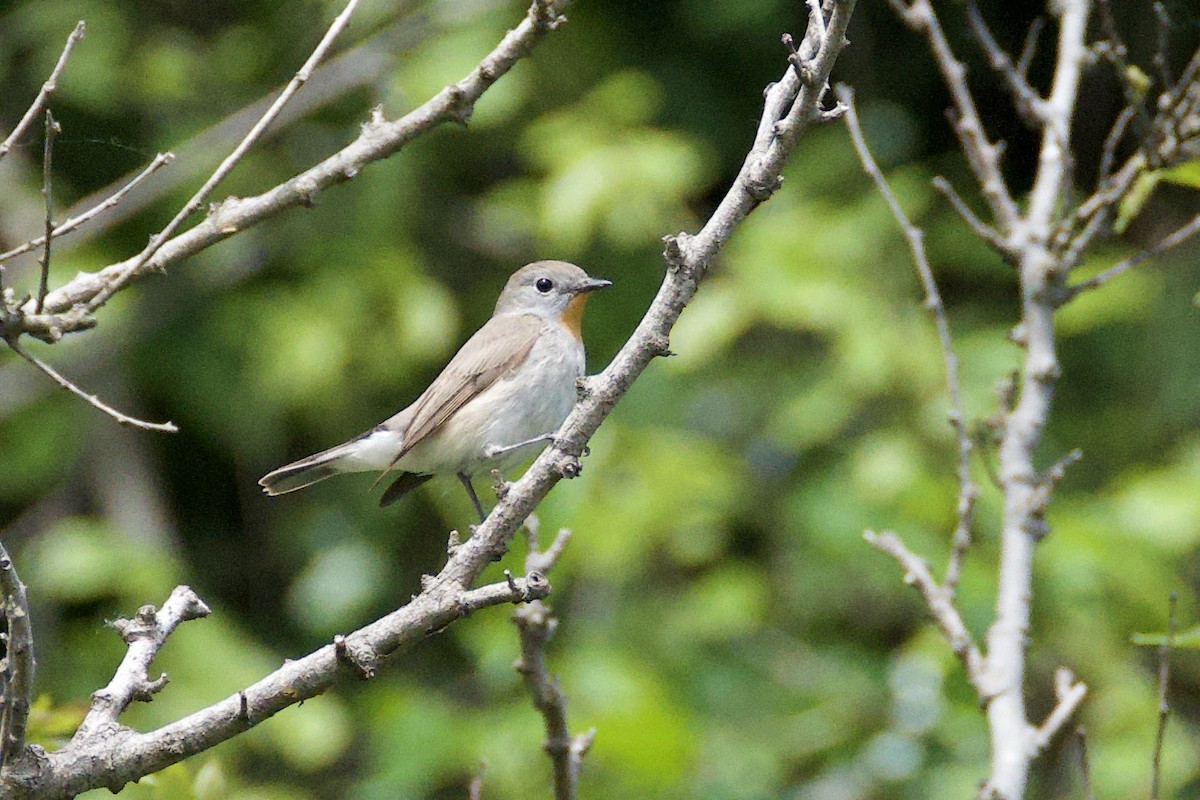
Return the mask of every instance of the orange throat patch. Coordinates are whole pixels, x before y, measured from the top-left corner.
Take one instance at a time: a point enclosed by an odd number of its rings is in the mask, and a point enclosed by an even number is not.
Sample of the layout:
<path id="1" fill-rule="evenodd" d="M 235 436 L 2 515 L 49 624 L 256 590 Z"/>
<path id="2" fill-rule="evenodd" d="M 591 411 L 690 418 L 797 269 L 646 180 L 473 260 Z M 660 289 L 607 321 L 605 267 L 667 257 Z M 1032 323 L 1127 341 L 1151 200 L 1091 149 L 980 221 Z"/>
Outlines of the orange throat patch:
<path id="1" fill-rule="evenodd" d="M 582 341 L 581 325 L 584 308 L 591 293 L 581 293 L 574 296 L 569 302 L 560 319 L 561 325 L 578 340 Z"/>

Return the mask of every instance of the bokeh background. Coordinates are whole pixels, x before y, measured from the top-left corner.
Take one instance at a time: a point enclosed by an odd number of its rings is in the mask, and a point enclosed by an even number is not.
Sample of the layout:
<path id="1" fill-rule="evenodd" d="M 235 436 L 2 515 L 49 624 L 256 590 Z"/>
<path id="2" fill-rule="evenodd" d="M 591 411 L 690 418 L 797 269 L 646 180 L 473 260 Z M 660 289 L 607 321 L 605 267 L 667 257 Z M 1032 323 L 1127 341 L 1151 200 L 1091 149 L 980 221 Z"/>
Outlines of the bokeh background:
<path id="1" fill-rule="evenodd" d="M 468 129 L 443 127 L 346 184 L 120 295 L 100 315 L 100 328 L 35 351 L 116 406 L 182 427 L 176 436 L 123 430 L 10 355 L 0 355 L 0 531 L 31 591 L 39 664 L 35 736 L 48 746 L 69 732 L 123 653 L 106 622 L 191 583 L 216 613 L 177 631 L 158 659 L 171 685 L 125 718 L 143 729 L 193 711 L 404 602 L 442 562 L 447 531 L 473 519 L 456 481 L 434 482 L 396 506 L 380 511 L 365 476 L 344 477 L 285 498 L 265 499 L 254 481 L 279 464 L 349 438 L 409 403 L 482 320 L 511 269 L 540 257 L 567 258 L 616 283 L 592 302 L 584 325 L 592 371 L 608 362 L 650 302 L 663 270 L 660 236 L 697 227 L 729 184 L 753 135 L 764 87 L 784 66 L 781 31 L 803 32 L 804 5 L 794 0 L 580 0 L 561 29 L 483 98 Z M 863 528 L 893 528 L 941 570 L 954 520 L 954 454 L 940 354 L 903 241 L 836 123 L 809 133 L 788 169 L 784 188 L 741 227 L 674 334 L 675 358 L 652 364 L 595 437 L 581 478 L 560 484 L 539 509 L 544 530 L 571 527 L 575 537 L 552 579 L 560 629 L 548 656 L 569 698 L 572 726 L 599 729 L 582 777 L 582 798 L 969 798 L 986 771 L 987 733 L 973 693 L 894 564 L 861 541 Z M 1164 629 L 1168 593 L 1179 592 L 1181 627 L 1194 623 L 1200 535 L 1199 249 L 1189 245 L 1078 300 L 1060 314 L 1063 376 L 1043 451 L 1044 464 L 1082 448 L 1049 512 L 1053 532 L 1037 553 L 1029 687 L 1033 715 L 1050 709 L 1053 668 L 1067 663 L 1091 688 L 1081 713 L 1098 796 L 1137 796 L 1147 791 L 1156 714 L 1156 660 L 1131 634 Z M 180 157 L 131 202 L 55 248 L 52 284 L 131 255 L 168 220 L 249 125 L 248 111 L 295 72 L 340 6 L 336 3 L 43 0 L 0 5 L 0 120 L 7 131 L 30 103 L 77 18 L 89 25 L 51 104 L 64 129 L 54 149 L 54 201 L 65 210 L 173 148 Z M 130 798 L 460 798 L 483 760 L 488 800 L 550 796 L 541 725 L 512 667 L 518 645 L 508 610 L 496 607 L 396 656 L 373 682 L 344 684 L 209 752 L 124 790 Z M 880 3 L 860 2 L 836 77 L 856 86 L 867 134 L 907 210 L 922 226 L 947 301 L 972 421 L 995 414 L 994 385 L 1018 366 L 1021 353 L 1004 338 L 1017 313 L 1013 272 L 974 238 L 928 185 L 940 173 L 973 197 L 942 113 L 947 102 L 924 46 Z M 295 101 L 293 119 L 253 151 L 216 195 L 259 193 L 350 141 L 375 103 L 395 117 L 465 73 L 525 11 L 521 1 L 369 0 L 342 39 L 334 61 Z M 1184 650 L 1173 661 L 1173 716 L 1163 766 L 1167 796 L 1200 797 L 1200 661 Z M 1005 166 L 1016 187 L 1027 186 L 1034 146 L 967 37 L 958 4 L 947 4 L 946 28 L 968 63 L 992 132 L 1009 140 Z M 13 246 L 41 231 L 41 140 L 35 134 L 0 165 L 0 240 Z M 999 510 L 984 451 L 974 467 L 985 489 L 959 602 L 977 636 L 990 623 Z M 1082 270 L 1107 266 L 1200 211 L 1196 189 L 1163 184 L 1124 237 L 1099 249 Z M 1088 68 L 1077 127 L 1079 188 L 1093 180 L 1097 148 L 1121 100 L 1109 68 Z M 1030 796 L 1082 797 L 1078 743 L 1067 739 L 1038 764 Z M 984 3 L 1000 39 L 1016 50 L 1039 4 Z M 1134 58 L 1148 65 L 1155 29 L 1141 3 L 1116 4 Z M 1174 57 L 1186 58 L 1200 34 L 1196 5 L 1172 1 Z M 10 263 L 5 283 L 32 291 L 37 270 L 32 257 Z M 1045 78 L 1052 32 L 1033 71 Z M 501 566 L 520 569 L 520 544 Z"/>

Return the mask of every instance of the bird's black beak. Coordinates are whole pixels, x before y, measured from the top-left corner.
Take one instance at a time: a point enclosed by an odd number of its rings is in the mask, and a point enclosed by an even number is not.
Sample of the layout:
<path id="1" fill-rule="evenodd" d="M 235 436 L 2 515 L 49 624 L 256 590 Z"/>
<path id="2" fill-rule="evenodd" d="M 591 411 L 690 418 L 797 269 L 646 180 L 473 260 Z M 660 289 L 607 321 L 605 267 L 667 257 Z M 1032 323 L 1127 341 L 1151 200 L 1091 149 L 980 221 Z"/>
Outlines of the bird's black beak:
<path id="1" fill-rule="evenodd" d="M 576 294 L 580 294 L 587 293 L 611 286 L 612 282 L 608 280 L 599 278 L 587 277 L 575 285 L 574 290 Z"/>

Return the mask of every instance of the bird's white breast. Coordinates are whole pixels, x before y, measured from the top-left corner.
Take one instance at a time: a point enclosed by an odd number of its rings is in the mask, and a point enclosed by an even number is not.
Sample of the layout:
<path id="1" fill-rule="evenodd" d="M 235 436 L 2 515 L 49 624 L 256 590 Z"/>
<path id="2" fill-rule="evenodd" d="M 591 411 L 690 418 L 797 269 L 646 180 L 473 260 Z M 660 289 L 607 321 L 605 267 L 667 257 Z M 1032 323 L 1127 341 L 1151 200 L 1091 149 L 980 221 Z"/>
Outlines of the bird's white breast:
<path id="1" fill-rule="evenodd" d="M 403 470 L 436 473 L 459 472 L 471 474 L 494 468 L 503 469 L 527 458 L 543 445 L 530 446 L 490 461 L 483 456 L 486 449 L 511 445 L 556 431 L 572 409 L 576 398 L 576 380 L 585 373 L 584 345 L 556 321 L 543 321 L 538 338 L 525 360 L 510 373 L 499 379 L 465 404 L 436 432 L 414 447 L 397 465 Z"/>

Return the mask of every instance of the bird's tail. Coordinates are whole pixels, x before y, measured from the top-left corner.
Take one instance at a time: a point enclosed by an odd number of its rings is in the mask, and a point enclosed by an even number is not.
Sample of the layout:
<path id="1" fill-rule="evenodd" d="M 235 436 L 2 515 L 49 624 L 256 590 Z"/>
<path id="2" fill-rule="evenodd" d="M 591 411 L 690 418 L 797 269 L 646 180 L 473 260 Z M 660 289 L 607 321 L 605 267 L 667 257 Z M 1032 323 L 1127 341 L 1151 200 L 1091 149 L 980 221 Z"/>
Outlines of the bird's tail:
<path id="1" fill-rule="evenodd" d="M 280 495 L 304 488 L 345 470 L 339 469 L 339 461 L 354 452 L 357 439 L 328 449 L 279 468 L 262 477 L 258 482 L 268 495 Z"/>

